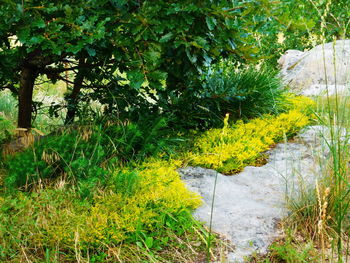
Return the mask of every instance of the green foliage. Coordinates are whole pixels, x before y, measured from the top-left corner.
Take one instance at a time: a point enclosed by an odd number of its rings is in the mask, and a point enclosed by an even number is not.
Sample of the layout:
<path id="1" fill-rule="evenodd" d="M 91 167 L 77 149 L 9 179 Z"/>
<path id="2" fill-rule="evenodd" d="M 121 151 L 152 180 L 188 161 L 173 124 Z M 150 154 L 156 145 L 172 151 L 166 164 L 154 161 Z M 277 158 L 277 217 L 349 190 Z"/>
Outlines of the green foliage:
<path id="1" fill-rule="evenodd" d="M 203 78 L 201 86 L 188 90 L 183 96 L 179 98 L 167 109 L 169 113 L 173 114 L 177 126 L 201 128 L 220 127 L 226 114 L 230 114 L 231 120 L 244 119 L 249 119 L 267 114 L 277 114 L 284 110 L 282 106 L 285 92 L 280 81 L 277 77 L 275 73 L 267 70 L 257 70 L 251 67 L 244 69 L 238 70 L 228 61 L 224 61 L 210 68 L 203 74 Z"/>
<path id="2" fill-rule="evenodd" d="M 75 262 L 77 257 L 83 260 L 107 261 L 138 262 L 187 262 L 191 262 L 199 258 L 199 253 L 204 251 L 206 233 L 192 217 L 190 211 L 201 204 L 199 195 L 189 192 L 176 171 L 187 157 L 199 162 L 211 162 L 206 148 L 195 156 L 188 156 L 192 153 L 181 153 L 181 160 L 174 160 L 166 153 L 170 142 L 166 134 L 166 121 L 158 119 L 151 123 L 146 122 L 135 124 L 98 120 L 92 125 L 75 126 L 44 138 L 31 148 L 9 160 L 11 166 L 5 179 L 5 183 L 13 188 L 23 183 L 23 173 L 34 173 L 31 183 L 36 186 L 31 192 L 15 191 L 3 191 L 0 196 L 0 261 L 7 261 L 10 257 L 20 262 L 23 258 L 22 248 L 26 249 L 26 256 L 31 258 L 33 262 L 61 255 L 60 260 L 67 262 Z M 254 161 L 258 154 L 255 148 L 252 156 L 247 156 L 249 147 L 253 145 L 263 144 L 262 151 L 276 139 L 280 139 L 285 131 L 294 132 L 307 122 L 307 117 L 301 113 L 311 102 L 305 99 L 294 99 L 293 105 L 298 109 L 288 114 L 283 114 L 278 117 L 269 117 L 264 120 L 258 119 L 247 124 L 240 122 L 231 130 L 226 120 L 224 129 L 210 131 L 198 140 L 199 146 L 208 147 L 215 150 L 215 157 L 220 153 L 219 162 L 235 156 L 236 160 L 228 160 L 230 164 L 239 163 L 240 167 Z M 246 145 L 239 146 L 241 136 L 245 136 Z M 276 119 L 265 132 L 263 129 L 272 119 Z M 45 186 L 45 179 L 51 183 Z M 35 169 L 40 163 L 44 166 Z M 75 182 L 73 188 L 69 183 Z M 112 250 L 118 253 L 108 253 Z"/>
<path id="3" fill-rule="evenodd" d="M 13 123 L 0 115 L 0 145 L 5 140 L 11 137 L 11 135 L 15 127 L 14 127 Z"/>
<path id="4" fill-rule="evenodd" d="M 140 179 L 139 174 L 135 171 L 121 171 L 117 173 L 117 175 L 112 178 L 112 184 L 114 187 L 114 191 L 118 193 L 122 193 L 124 195 L 129 196 L 135 193 L 135 192 L 139 186 Z"/>
<path id="5" fill-rule="evenodd" d="M 190 210 L 199 205 L 200 201 L 199 196 L 188 191 L 175 169 L 177 165 L 161 161 L 145 162 L 137 168 L 125 169 L 121 172 L 116 171 L 109 179 L 109 183 L 106 188 L 95 191 L 92 198 L 81 200 L 79 192 L 64 185 L 55 188 L 47 187 L 36 192 L 25 192 L 15 191 L 0 195 L 0 261 L 7 262 L 11 259 L 15 261 L 21 261 L 25 255 L 20 252 L 22 247 L 26 249 L 26 256 L 34 262 L 40 262 L 44 259 L 52 259 L 56 256 L 65 262 L 76 262 L 76 257 L 97 262 L 114 262 L 118 260 L 124 262 L 168 262 L 173 260 L 180 262 L 185 258 L 193 259 L 197 257 L 197 251 L 204 245 L 201 236 L 203 231 L 192 217 Z M 176 254 L 169 252 L 173 250 L 180 255 L 178 261 Z M 191 243 L 196 243 L 200 246 L 191 247 Z M 111 249 L 119 252 L 110 254 Z M 168 249 L 169 253 L 165 254 Z"/>
<path id="6" fill-rule="evenodd" d="M 257 30 L 257 39 L 259 42 L 261 56 L 266 59 L 269 65 L 276 66 L 278 58 L 288 49 L 296 49 L 300 50 L 309 49 L 323 42 L 323 40 L 330 43 L 334 38 L 339 39 L 345 39 L 349 38 L 349 22 L 348 18 L 350 14 L 350 7 L 347 0 L 325 1 L 284 0 L 272 4 L 270 11 L 271 15 L 274 19 L 264 17 L 262 29 Z M 262 31 L 268 30 L 267 34 L 260 33 Z"/>
<path id="7" fill-rule="evenodd" d="M 14 108 L 15 101 L 9 92 L 0 92 L 0 148 L 1 148 L 2 141 L 3 142 L 10 138 L 13 133 L 15 126 L 13 120 L 15 109 Z"/>
<path id="8" fill-rule="evenodd" d="M 278 114 L 283 110 L 284 94 L 285 90 L 282 88 L 282 84 L 275 72 L 269 71 L 266 69 L 255 69 L 251 67 L 244 69 L 238 70 L 231 64 L 227 61 L 223 61 L 220 65 L 212 68 L 205 76 L 203 87 L 199 92 L 199 97 L 203 100 L 202 107 L 206 107 L 209 112 L 217 116 L 223 116 L 228 112 L 233 119 L 248 119 L 260 116 L 264 114 Z"/>
<path id="9" fill-rule="evenodd" d="M 6 91 L 1 91 L 0 94 L 0 113 L 8 119 L 13 120 L 15 120 L 16 112 L 16 101 L 14 97 L 12 96 L 10 92 Z"/>
<path id="10" fill-rule="evenodd" d="M 271 145 L 282 140 L 286 137 L 288 138 L 292 136 L 303 127 L 309 124 L 310 118 L 304 111 L 315 104 L 311 99 L 304 97 L 291 99 L 293 105 L 289 112 L 274 116 L 266 115 L 260 118 L 257 118 L 245 123 L 241 120 L 232 125 L 228 125 L 228 115 L 224 123 L 224 127 L 220 129 L 211 129 L 196 138 L 194 142 L 195 147 L 193 152 L 189 157 L 191 164 L 192 165 L 210 168 L 225 174 L 232 174 L 241 171 L 246 165 L 253 165 L 261 162 L 261 153 L 269 149 Z"/>
<path id="11" fill-rule="evenodd" d="M 221 55 L 236 60 L 255 59 L 258 51 L 255 46 L 255 40 L 252 33 L 256 16 L 265 17 L 264 10 L 269 8 L 269 2 L 261 0 L 247 1 L 223 0 L 214 2 L 210 0 L 200 1 L 183 0 L 179 1 L 83 1 L 79 0 L 54 2 L 46 0 L 42 1 L 13 1 L 3 0 L 0 9 L 0 85 L 16 90 L 24 68 L 36 69 L 34 78 L 44 74 L 53 83 L 60 79 L 65 81 L 65 73 L 75 70 L 73 74 L 76 80 L 83 79 L 82 88 L 93 92 L 80 93 L 76 100 L 67 98 L 69 108 L 88 97 L 87 93 L 101 101 L 104 105 L 108 106 L 106 111 L 117 111 L 119 116 L 131 110 L 137 114 L 143 109 L 140 105 L 151 111 L 152 105 L 148 104 L 145 98 L 156 98 L 157 104 L 152 106 L 159 112 L 164 107 L 171 107 L 170 103 L 176 98 L 186 96 L 188 84 L 198 85 L 200 76 L 198 69 L 218 59 Z M 120 80 L 127 78 L 128 84 L 121 85 Z M 118 76 L 117 71 L 124 73 L 125 77 Z M 68 80 L 68 85 L 73 89 L 72 81 Z M 66 70 L 67 63 L 71 65 Z"/>
<path id="12" fill-rule="evenodd" d="M 292 241 L 291 237 L 287 237 L 282 243 L 274 243 L 270 248 L 270 257 L 273 258 L 273 262 L 299 263 L 315 262 L 319 262 L 320 258 L 318 253 L 314 247 L 312 242 L 305 244 L 301 246 L 297 244 Z"/>
<path id="13" fill-rule="evenodd" d="M 45 180 L 56 176 L 65 173 L 71 180 L 73 176 L 79 179 L 83 179 L 91 176 L 95 177 L 104 174 L 97 166 L 102 162 L 105 153 L 100 143 L 99 135 L 96 133 L 88 139 L 84 139 L 82 134 L 77 131 L 71 131 L 60 135 L 50 136 L 42 139 L 33 146 L 11 158 L 7 162 L 9 174 L 5 181 L 8 186 L 23 186 L 27 184 L 32 184 L 40 179 Z"/>
<path id="14" fill-rule="evenodd" d="M 39 181 L 44 182 L 63 177 L 71 182 L 79 181 L 80 190 L 84 198 L 96 185 L 103 184 L 108 173 L 104 167 L 110 163 L 125 163 L 134 160 L 142 160 L 148 156 L 161 151 L 164 152 L 171 148 L 172 140 L 167 138 L 166 132 L 162 131 L 168 123 L 163 119 L 159 119 L 151 123 L 139 125 L 108 122 L 103 124 L 96 124 L 83 126 L 79 126 L 75 128 L 64 130 L 53 135 L 48 135 L 37 142 L 31 147 L 9 159 L 7 165 L 8 174 L 5 180 L 5 184 L 9 187 L 21 187 L 25 186 L 31 188 L 32 184 Z M 127 191 L 132 191 L 132 185 L 130 189 L 123 189 Z"/>

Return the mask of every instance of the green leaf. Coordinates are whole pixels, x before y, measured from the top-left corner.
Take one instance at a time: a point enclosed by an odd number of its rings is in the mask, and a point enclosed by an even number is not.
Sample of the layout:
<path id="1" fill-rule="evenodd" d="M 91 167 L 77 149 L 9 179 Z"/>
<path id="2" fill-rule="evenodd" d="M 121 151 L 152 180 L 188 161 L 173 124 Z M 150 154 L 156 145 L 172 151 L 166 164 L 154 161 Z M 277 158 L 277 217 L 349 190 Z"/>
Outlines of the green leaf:
<path id="1" fill-rule="evenodd" d="M 68 45 L 70 46 L 66 49 L 68 52 L 72 52 L 73 54 L 77 54 L 78 52 L 82 50 L 83 46 L 83 43 L 79 43 L 74 45 Z"/>
<path id="2" fill-rule="evenodd" d="M 130 82 L 130 86 L 135 89 L 137 90 L 140 89 L 140 88 L 144 81 L 144 76 L 141 71 L 136 70 L 132 70 L 134 71 L 130 71 L 127 73 L 127 77 Z"/>
<path id="3" fill-rule="evenodd" d="M 207 16 L 206 19 L 206 23 L 208 27 L 208 28 L 211 32 L 214 28 L 215 30 L 215 27 L 217 23 L 216 19 L 213 17 Z"/>
<path id="4" fill-rule="evenodd" d="M 230 29 L 234 29 L 236 26 L 236 21 L 234 19 L 226 18 L 225 17 L 225 22 L 226 26 Z"/>
<path id="5" fill-rule="evenodd" d="M 194 55 L 191 55 L 190 51 L 187 47 L 186 51 L 185 51 L 187 56 L 191 62 L 192 64 L 193 62 L 193 64 L 197 62 L 197 57 L 194 53 Z"/>
<path id="6" fill-rule="evenodd" d="M 159 42 L 162 43 L 168 42 L 173 36 L 173 34 L 174 33 L 170 32 L 160 38 Z"/>
<path id="7" fill-rule="evenodd" d="M 143 246 L 141 242 L 137 241 L 136 244 L 139 248 L 143 248 Z"/>
<path id="8" fill-rule="evenodd" d="M 154 80 L 166 80 L 167 76 L 167 73 L 162 71 L 157 70 L 155 71 L 154 71 L 148 74 L 148 77 Z"/>
<path id="9" fill-rule="evenodd" d="M 17 36 L 20 42 L 25 43 L 29 40 L 30 32 L 30 27 L 23 27 L 25 28 L 21 28 L 17 34 Z"/>
<path id="10" fill-rule="evenodd" d="M 39 19 L 34 20 L 32 24 L 34 28 L 35 27 L 39 28 L 43 28 L 45 27 L 45 23 L 43 19 L 41 18 L 37 18 Z"/>
<path id="11" fill-rule="evenodd" d="M 161 53 L 157 51 L 153 50 L 148 50 L 150 51 L 145 52 L 144 57 L 143 55 L 145 62 L 146 60 L 147 66 L 157 66 L 159 64 L 161 56 Z"/>
<path id="12" fill-rule="evenodd" d="M 151 237 L 147 237 L 146 236 L 145 243 L 147 247 L 147 248 L 151 249 L 153 247 L 154 241 L 153 243 L 153 238 Z"/>
<path id="13" fill-rule="evenodd" d="M 65 8 L 65 13 L 68 17 L 69 16 L 71 15 L 73 10 L 72 9 L 69 5 L 65 5 L 64 10 Z"/>
<path id="14" fill-rule="evenodd" d="M 121 8 L 127 4 L 127 0 L 110 0 L 113 5 L 118 8 Z"/>
<path id="15" fill-rule="evenodd" d="M 90 57 L 92 57 L 96 55 L 96 50 L 93 48 L 86 46 L 85 48 L 87 51 Z"/>
<path id="16" fill-rule="evenodd" d="M 30 43 L 33 44 L 38 44 L 44 41 L 46 39 L 42 36 L 34 36 L 30 39 Z"/>

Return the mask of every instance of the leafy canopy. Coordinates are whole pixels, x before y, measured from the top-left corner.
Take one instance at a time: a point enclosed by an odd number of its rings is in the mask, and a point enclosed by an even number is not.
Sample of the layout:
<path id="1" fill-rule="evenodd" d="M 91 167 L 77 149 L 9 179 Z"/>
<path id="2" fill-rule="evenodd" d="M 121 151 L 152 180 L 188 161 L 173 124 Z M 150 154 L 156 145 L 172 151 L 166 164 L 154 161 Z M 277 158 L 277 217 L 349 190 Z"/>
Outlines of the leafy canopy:
<path id="1" fill-rule="evenodd" d="M 154 107 L 139 97 L 141 93 L 158 101 L 157 108 L 173 102 L 191 84 L 195 86 L 202 66 L 211 62 L 221 56 L 232 56 L 236 59 L 254 58 L 258 50 L 254 46 L 252 31 L 256 26 L 253 22 L 263 17 L 271 1 L 265 0 L 256 0 L 247 2 L 232 0 L 212 1 L 214 0 L 147 1 L 103 0 L 85 1 L 77 0 L 71 1 L 25 0 L 1 0 L 0 12 L 0 87 L 10 88 L 15 92 L 18 87 L 23 66 L 28 64 L 36 69 L 38 76 L 45 75 L 53 82 L 64 78 L 65 71 L 72 71 L 74 76 L 79 71 L 83 75 L 84 87 L 94 90 L 90 95 L 109 105 L 109 110 L 135 107 L 135 112 L 139 112 L 142 104 L 148 109 Z M 120 84 L 121 76 L 116 74 L 117 70 L 126 73 L 128 84 Z M 84 58 L 84 64 L 78 64 L 77 60 Z M 73 86 L 73 80 L 67 83 Z"/>

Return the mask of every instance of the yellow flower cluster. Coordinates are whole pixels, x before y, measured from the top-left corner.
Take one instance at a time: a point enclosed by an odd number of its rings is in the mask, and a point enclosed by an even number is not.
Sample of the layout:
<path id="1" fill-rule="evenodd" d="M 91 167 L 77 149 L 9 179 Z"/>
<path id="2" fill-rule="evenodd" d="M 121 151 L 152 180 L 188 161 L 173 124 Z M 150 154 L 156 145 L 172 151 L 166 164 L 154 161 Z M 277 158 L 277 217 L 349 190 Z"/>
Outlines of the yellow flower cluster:
<path id="1" fill-rule="evenodd" d="M 201 196 L 188 190 L 176 170 L 182 163 L 178 161 L 167 161 L 152 159 L 135 168 L 139 178 L 138 186 L 133 194 L 125 195 L 111 189 L 101 192 L 94 197 L 93 205 L 89 204 L 85 207 L 68 201 L 60 191 L 50 192 L 49 196 L 57 196 L 56 206 L 52 206 L 44 194 L 37 196 L 33 202 L 37 204 L 41 212 L 36 224 L 41 231 L 32 236 L 32 242 L 38 244 L 44 243 L 53 245 L 63 243 L 67 247 L 74 247 L 78 241 L 79 246 L 96 246 L 112 244 L 118 244 L 126 239 L 138 230 L 146 231 L 156 231 L 156 227 L 164 223 L 164 216 L 169 214 L 172 218 L 184 210 L 197 208 L 201 203 Z M 27 202 L 29 207 L 32 202 L 28 198 Z"/>
<path id="2" fill-rule="evenodd" d="M 212 129 L 206 132 L 196 140 L 194 153 L 190 154 L 191 164 L 193 165 L 216 169 L 220 172 L 227 174 L 238 172 L 248 165 L 253 165 L 262 153 L 270 148 L 270 146 L 281 140 L 285 137 L 289 137 L 308 124 L 309 120 L 308 114 L 311 108 L 314 104 L 313 100 L 303 97 L 292 97 L 288 99 L 289 107 L 289 111 L 278 116 L 274 116 L 266 115 L 261 118 L 255 119 L 247 123 L 240 121 L 230 127 L 226 126 L 222 129 Z"/>
<path id="3" fill-rule="evenodd" d="M 86 225 L 80 234 L 81 240 L 89 243 L 100 242 L 104 243 L 111 242 L 119 242 L 124 240 L 130 232 L 135 232 L 138 227 L 142 225 L 142 229 L 147 229 L 151 230 L 161 219 L 162 215 L 166 214 L 170 214 L 174 215 L 183 209 L 193 209 L 197 207 L 201 204 L 201 199 L 199 195 L 189 191 L 185 186 L 176 170 L 180 163 L 157 160 L 150 160 L 137 168 L 140 181 L 138 189 L 133 195 L 125 197 L 121 194 L 112 192 L 96 198 L 96 203 L 89 213 L 86 217 Z"/>

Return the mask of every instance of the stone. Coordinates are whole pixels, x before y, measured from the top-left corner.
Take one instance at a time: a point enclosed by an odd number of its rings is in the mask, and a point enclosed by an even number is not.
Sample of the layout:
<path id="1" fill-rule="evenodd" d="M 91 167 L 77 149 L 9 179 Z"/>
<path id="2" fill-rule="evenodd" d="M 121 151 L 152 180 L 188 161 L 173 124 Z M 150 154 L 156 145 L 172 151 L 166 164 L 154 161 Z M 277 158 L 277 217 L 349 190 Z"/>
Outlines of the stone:
<path id="1" fill-rule="evenodd" d="M 319 45 L 312 49 L 304 52 L 296 50 L 288 50 L 278 61 L 279 65 L 281 69 L 280 74 L 285 84 L 289 85 L 291 90 L 299 94 L 310 96 L 317 95 L 322 95 L 349 92 L 350 86 L 350 40 L 340 40 L 333 42 Z"/>
<path id="2" fill-rule="evenodd" d="M 241 173 L 230 176 L 223 175 L 213 170 L 197 167 L 186 167 L 178 170 L 189 189 L 200 194 L 203 199 L 203 205 L 194 212 L 194 217 L 210 226 L 211 207 L 215 182 L 216 178 L 216 190 L 214 202 L 212 228 L 215 232 L 219 233 L 231 242 L 235 250 L 228 253 L 227 262 L 244 262 L 244 258 L 254 253 L 266 253 L 271 242 L 281 235 L 277 226 L 279 221 L 289 214 L 285 204 L 285 197 L 297 193 L 300 180 L 305 184 L 314 185 L 317 178 L 320 174 L 319 156 L 327 156 L 324 138 L 328 138 L 329 130 L 323 126 L 311 126 L 303 131 L 293 141 L 277 144 L 275 148 L 268 151 L 269 159 L 266 165 L 259 167 L 247 166 Z"/>

